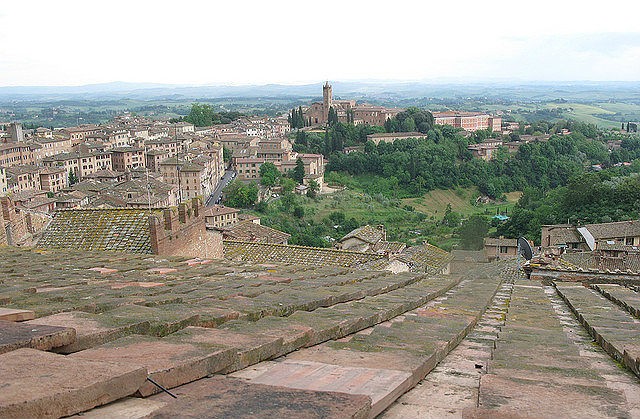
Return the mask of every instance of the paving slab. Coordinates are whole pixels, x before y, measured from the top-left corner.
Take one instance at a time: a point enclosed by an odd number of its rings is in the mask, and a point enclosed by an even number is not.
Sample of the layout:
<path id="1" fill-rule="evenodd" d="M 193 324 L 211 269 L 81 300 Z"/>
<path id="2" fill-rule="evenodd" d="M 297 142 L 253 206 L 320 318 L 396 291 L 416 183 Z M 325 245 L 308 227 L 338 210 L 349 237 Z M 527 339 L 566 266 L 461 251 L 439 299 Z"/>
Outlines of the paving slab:
<path id="1" fill-rule="evenodd" d="M 0 307 L 0 320 L 11 321 L 16 322 L 20 322 L 35 319 L 35 312 L 31 310 L 14 309 L 10 308 L 4 308 Z"/>
<path id="2" fill-rule="evenodd" d="M 134 333 L 144 333 L 148 331 L 150 327 L 149 321 L 134 319 L 124 319 L 111 316 L 107 313 L 93 314 L 82 312 L 65 312 L 39 318 L 35 320 L 24 323 L 27 324 L 38 324 L 51 326 L 70 327 L 76 330 L 76 341 L 71 344 L 55 348 L 55 352 L 66 354 L 76 352 L 100 345 Z"/>
<path id="3" fill-rule="evenodd" d="M 613 302 L 593 290 L 582 286 L 568 285 L 558 283 L 555 287 L 560 296 L 599 345 L 612 357 L 623 364 L 640 377 L 640 321 Z"/>
<path id="4" fill-rule="evenodd" d="M 77 419 L 81 418 L 86 419 L 101 419 L 105 418 L 114 419 L 140 419 L 158 410 L 168 403 L 157 400 L 151 400 L 150 398 L 126 397 L 103 406 L 92 409 L 73 416 L 71 417 Z"/>
<path id="5" fill-rule="evenodd" d="M 184 333 L 162 338 L 148 336 L 132 335 L 97 347 L 72 354 L 70 358 L 129 364 L 145 368 L 152 379 L 166 388 L 172 388 L 204 377 L 217 372 L 227 367 L 235 361 L 236 353 L 235 348 L 215 343 L 202 343 L 195 344 L 188 342 L 190 334 Z M 160 392 L 159 388 L 147 381 L 139 387 L 137 394 L 144 397 Z"/>
<path id="6" fill-rule="evenodd" d="M 144 368 L 123 364 L 117 364 L 75 359 L 56 354 L 25 348 L 0 355 L 0 418 L 55 418 L 75 414 L 133 394 L 146 381 L 147 373 Z"/>
<path id="7" fill-rule="evenodd" d="M 428 302 L 426 306 L 406 312 L 407 298 L 391 293 L 371 298 L 386 303 L 385 307 L 396 306 L 403 313 L 375 326 L 341 338 L 294 352 L 276 362 L 268 363 L 265 368 L 255 365 L 247 375 L 240 372 L 233 375 L 255 382 L 299 388 L 334 388 L 349 392 L 361 392 L 372 397 L 371 417 L 380 413 L 402 394 L 423 378 L 450 350 L 454 348 L 474 325 L 485 309 L 501 282 L 500 278 L 486 276 L 477 281 L 468 281 L 449 292 L 444 297 Z M 357 383 L 365 376 L 372 381 L 371 388 Z"/>
<path id="8" fill-rule="evenodd" d="M 301 419 L 322 419 L 326 418 L 345 419 L 362 419 L 368 417 L 371 402 L 368 396 L 354 395 L 335 392 L 301 390 L 275 386 L 249 383 L 243 380 L 227 377 L 217 376 L 212 378 L 204 379 L 172 390 L 178 396 L 178 400 L 170 400 L 168 395 L 153 396 L 157 400 L 168 401 L 167 405 L 145 417 L 154 419 L 179 417 L 188 418 L 226 419 L 231 418 L 272 419 L 276 418 Z"/>
<path id="9" fill-rule="evenodd" d="M 168 304 L 156 307 L 149 307 L 133 304 L 121 306 L 103 313 L 106 321 L 115 324 L 122 324 L 133 323 L 137 321 L 148 321 L 150 326 L 146 333 L 155 336 L 165 336 L 182 329 L 188 326 L 196 324 L 199 320 L 199 315 L 194 311 L 189 311 L 186 306 L 179 304 Z"/>
<path id="10" fill-rule="evenodd" d="M 591 286 L 596 290 L 615 303 L 622 307 L 636 317 L 640 319 L 640 293 L 621 285 L 613 284 L 595 284 Z"/>
<path id="11" fill-rule="evenodd" d="M 42 350 L 47 350 L 72 344 L 76 339 L 76 334 L 75 330 L 71 328 L 33 324 L 18 323 L 9 321 L 0 320 L 0 354 L 15 350 L 21 348 L 32 348 Z"/>
<path id="12" fill-rule="evenodd" d="M 576 343 L 575 333 L 570 329 L 578 326 L 561 317 L 558 313 L 561 309 L 551 297 L 555 294 L 541 285 L 515 285 L 505 323 L 500 333 L 486 374 L 480 377 L 479 409 L 465 411 L 466 416 L 471 418 L 500 417 L 563 417 L 571 418 L 598 417 L 614 418 L 628 417 L 629 410 L 624 393 L 612 387 L 610 381 L 606 379 L 593 367 L 589 358 L 582 355 L 581 346 Z"/>
<path id="13" fill-rule="evenodd" d="M 330 364 L 308 361 L 284 360 L 286 361 L 274 363 L 268 371 L 252 379 L 252 383 L 264 384 L 298 389 L 322 391 L 333 391 L 351 394 L 361 394 L 370 396 L 372 403 L 370 416 L 374 416 L 381 412 L 389 403 L 411 387 L 412 374 L 404 371 L 385 369 L 347 367 Z"/>
<path id="14" fill-rule="evenodd" d="M 283 337 L 273 336 L 268 334 L 252 333 L 243 333 L 230 330 L 214 329 L 195 327 L 189 327 L 178 333 L 174 334 L 174 338 L 186 342 L 201 345 L 221 345 L 232 348 L 235 353 L 232 363 L 220 372 L 227 373 L 232 372 L 274 357 L 280 352 L 284 341 Z"/>

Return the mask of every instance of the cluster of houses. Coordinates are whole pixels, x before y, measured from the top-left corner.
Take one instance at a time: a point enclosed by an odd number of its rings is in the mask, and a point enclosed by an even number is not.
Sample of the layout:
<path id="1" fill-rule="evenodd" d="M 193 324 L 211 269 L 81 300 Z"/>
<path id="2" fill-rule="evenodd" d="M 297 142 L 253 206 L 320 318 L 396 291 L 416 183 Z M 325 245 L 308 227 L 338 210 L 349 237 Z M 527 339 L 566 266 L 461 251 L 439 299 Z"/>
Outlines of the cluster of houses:
<path id="1" fill-rule="evenodd" d="M 74 127 L 25 129 L 18 123 L 0 123 L 0 196 L 10 199 L 12 208 L 23 213 L 48 215 L 59 209 L 88 208 L 167 208 L 197 197 L 207 198 L 218 186 L 230 163 L 237 172 L 240 180 L 259 180 L 259 166 L 266 161 L 272 162 L 283 172 L 293 169 L 300 158 L 304 163 L 306 174 L 305 183 L 314 178 L 321 187 L 324 173 L 324 161 L 321 155 L 293 153 L 291 144 L 287 138 L 290 128 L 286 118 L 244 117 L 230 123 L 199 128 L 187 122 L 173 123 L 125 114 L 115 118 L 110 123 L 99 125 L 79 125 Z M 233 155 L 231 162 L 225 162 L 224 148 L 229 149 Z"/>
<path id="2" fill-rule="evenodd" d="M 565 263 L 575 261 L 577 265 L 602 270 L 616 270 L 640 272 L 640 220 L 630 220 L 617 222 L 579 225 L 566 224 L 546 225 L 542 226 L 540 246 L 534 248 L 539 260 L 550 263 L 561 258 Z M 489 261 L 506 258 L 515 258 L 518 254 L 518 248 L 517 239 L 501 238 L 484 238 L 484 250 L 485 256 Z"/>

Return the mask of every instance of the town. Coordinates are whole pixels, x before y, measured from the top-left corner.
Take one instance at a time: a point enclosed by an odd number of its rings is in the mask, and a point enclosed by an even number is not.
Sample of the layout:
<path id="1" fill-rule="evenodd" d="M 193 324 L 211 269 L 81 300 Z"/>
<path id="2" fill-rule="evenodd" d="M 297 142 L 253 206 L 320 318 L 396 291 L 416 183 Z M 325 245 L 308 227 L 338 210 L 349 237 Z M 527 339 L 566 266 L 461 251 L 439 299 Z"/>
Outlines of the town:
<path id="1" fill-rule="evenodd" d="M 618 128 L 603 129 L 578 121 L 517 121 L 505 111 L 436 110 L 388 107 L 335 97 L 330 82 L 322 84 L 322 98 L 275 117 L 237 113 L 222 122 L 208 104 L 193 103 L 190 114 L 174 118 L 152 118 L 125 111 L 103 124 L 24 128 L 19 120 L 0 123 L 0 389 L 0 418 L 85 416 L 94 417 L 290 417 L 294 418 L 545 417 L 638 417 L 639 403 L 640 224 L 636 197 L 640 152 L 636 121 L 621 122 Z"/>

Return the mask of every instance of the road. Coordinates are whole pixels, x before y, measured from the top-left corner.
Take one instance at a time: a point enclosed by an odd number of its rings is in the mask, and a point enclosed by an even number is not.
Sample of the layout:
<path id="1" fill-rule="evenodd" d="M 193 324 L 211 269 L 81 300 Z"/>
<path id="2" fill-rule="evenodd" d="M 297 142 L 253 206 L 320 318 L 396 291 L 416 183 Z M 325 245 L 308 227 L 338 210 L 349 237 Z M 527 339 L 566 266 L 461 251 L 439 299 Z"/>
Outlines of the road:
<path id="1" fill-rule="evenodd" d="M 236 172 L 232 169 L 228 169 L 223 176 L 221 180 L 216 188 L 209 197 L 206 202 L 206 206 L 212 206 L 219 202 L 222 194 L 222 190 L 227 186 L 229 182 L 235 178 Z"/>

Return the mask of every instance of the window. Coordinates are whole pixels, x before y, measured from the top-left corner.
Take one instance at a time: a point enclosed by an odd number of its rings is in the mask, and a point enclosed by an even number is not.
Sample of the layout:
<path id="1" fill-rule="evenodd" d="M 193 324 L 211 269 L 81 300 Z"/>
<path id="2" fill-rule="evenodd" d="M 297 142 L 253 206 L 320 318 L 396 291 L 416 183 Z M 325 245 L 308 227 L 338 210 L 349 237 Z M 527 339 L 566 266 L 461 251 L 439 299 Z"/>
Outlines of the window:
<path id="1" fill-rule="evenodd" d="M 628 245 L 634 245 L 634 238 L 632 237 L 627 237 L 625 241 L 625 244 Z"/>
<path id="2" fill-rule="evenodd" d="M 505 254 L 508 253 L 508 247 L 506 246 L 500 246 L 500 252 L 501 254 Z"/>

